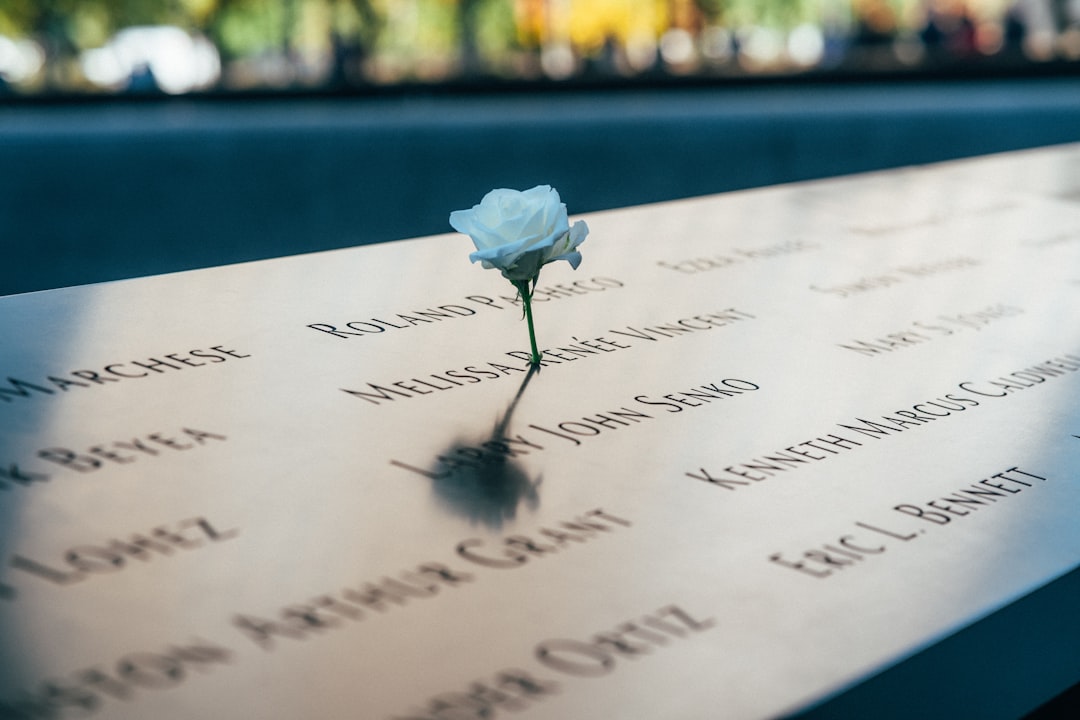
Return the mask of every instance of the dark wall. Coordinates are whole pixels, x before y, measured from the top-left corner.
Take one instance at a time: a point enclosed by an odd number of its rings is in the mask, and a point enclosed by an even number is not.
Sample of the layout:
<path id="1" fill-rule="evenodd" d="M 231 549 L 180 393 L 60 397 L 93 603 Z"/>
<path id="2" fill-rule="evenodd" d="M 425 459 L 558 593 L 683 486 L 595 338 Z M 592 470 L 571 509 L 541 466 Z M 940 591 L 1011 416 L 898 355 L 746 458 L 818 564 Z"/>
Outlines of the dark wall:
<path id="1" fill-rule="evenodd" d="M 490 188 L 551 184 L 560 190 L 572 213 L 1047 144 L 1080 140 L 1080 80 L 1058 79 L 872 85 L 817 85 L 492 96 L 154 102 L 0 107 L 0 295 L 121 278 L 451 231 L 445 219 L 451 210 L 471 206 Z"/>

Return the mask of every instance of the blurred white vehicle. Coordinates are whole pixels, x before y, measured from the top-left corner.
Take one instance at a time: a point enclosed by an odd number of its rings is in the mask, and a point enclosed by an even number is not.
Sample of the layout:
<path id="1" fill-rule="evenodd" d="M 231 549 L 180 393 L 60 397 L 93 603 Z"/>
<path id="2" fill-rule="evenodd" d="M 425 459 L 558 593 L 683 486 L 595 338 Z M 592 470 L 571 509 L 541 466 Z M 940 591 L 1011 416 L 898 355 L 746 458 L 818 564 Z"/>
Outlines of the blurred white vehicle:
<path id="1" fill-rule="evenodd" d="M 44 52 L 38 44 L 30 40 L 22 39 L 16 40 L 0 35 L 0 79 L 13 83 L 23 82 L 31 78 L 43 67 L 45 60 Z"/>
<path id="2" fill-rule="evenodd" d="M 220 56 L 212 43 L 202 36 L 193 36 L 180 28 L 171 26 L 129 27 L 118 32 L 103 47 L 86 51 L 81 55 L 80 62 L 85 77 L 94 84 L 114 90 L 131 89 L 157 89 L 170 94 L 180 94 L 213 86 L 219 79 L 221 72 Z"/>

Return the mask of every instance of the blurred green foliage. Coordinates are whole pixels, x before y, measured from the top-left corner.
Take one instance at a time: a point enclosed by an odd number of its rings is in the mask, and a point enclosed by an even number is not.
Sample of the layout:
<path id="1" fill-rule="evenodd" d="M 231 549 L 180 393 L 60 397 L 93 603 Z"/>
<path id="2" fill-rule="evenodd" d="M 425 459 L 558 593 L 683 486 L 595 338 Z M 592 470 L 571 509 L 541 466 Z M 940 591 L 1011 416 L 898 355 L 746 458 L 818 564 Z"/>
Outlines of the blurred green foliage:
<path id="1" fill-rule="evenodd" d="M 1007 14 L 1020 5 L 1019 0 L 0 0 L 0 36 L 36 43 L 46 60 L 34 80 L 23 83 L 30 90 L 92 90 L 81 56 L 104 45 L 121 29 L 142 26 L 172 26 L 210 40 L 221 59 L 220 88 L 434 81 L 479 75 L 532 78 L 541 76 L 564 77 L 589 70 L 627 75 L 661 69 L 665 72 L 789 72 L 828 62 L 862 43 L 851 55 L 871 69 L 919 62 L 925 55 L 910 43 L 933 22 L 946 47 L 962 49 L 969 57 L 994 55 L 1003 47 Z M 1080 20 L 1062 13 L 1051 32 L 1072 33 L 1068 59 L 1080 59 Z M 1047 58 L 1061 52 L 1053 39 L 1026 49 Z M 1037 8 L 1065 8 L 1066 0 L 1031 0 L 1025 5 Z M 883 46 L 894 39 L 908 41 L 908 46 L 889 49 Z"/>

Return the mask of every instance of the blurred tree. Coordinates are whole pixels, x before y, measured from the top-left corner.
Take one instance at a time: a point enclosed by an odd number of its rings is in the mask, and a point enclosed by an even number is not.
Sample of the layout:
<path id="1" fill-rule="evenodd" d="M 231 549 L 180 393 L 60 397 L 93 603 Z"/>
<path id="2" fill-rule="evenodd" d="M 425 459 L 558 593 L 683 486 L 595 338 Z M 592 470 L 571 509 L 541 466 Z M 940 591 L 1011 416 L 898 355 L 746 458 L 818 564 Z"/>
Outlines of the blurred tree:
<path id="1" fill-rule="evenodd" d="M 385 16 L 376 10 L 371 0 L 331 0 L 330 31 L 332 54 L 332 64 L 328 82 L 331 86 L 344 87 L 362 84 L 366 79 L 364 66 L 383 31 Z"/>
<path id="2" fill-rule="evenodd" d="M 515 4 L 509 0 L 471 0 L 474 4 L 473 8 L 474 18 L 472 29 L 478 62 L 476 69 L 484 73 L 506 74 L 519 72 L 522 68 L 513 62 L 524 50 L 535 50 L 540 46 L 536 40 L 531 43 L 519 30 Z"/>
<path id="3" fill-rule="evenodd" d="M 213 0 L 213 5 L 205 16 L 205 31 L 217 48 L 225 63 L 240 57 L 257 55 L 283 43 L 281 39 L 287 36 L 282 5 L 278 0 Z"/>
<path id="4" fill-rule="evenodd" d="M 20 38 L 33 36 L 36 26 L 36 21 L 42 10 L 41 3 L 34 0 L 6 0 L 0 7 L 0 34 L 11 37 Z"/>
<path id="5" fill-rule="evenodd" d="M 459 13 L 461 33 L 460 37 L 462 72 L 468 76 L 475 75 L 481 71 L 481 63 L 479 49 L 480 19 L 478 11 L 481 4 L 479 0 L 459 0 Z"/>
<path id="6" fill-rule="evenodd" d="M 820 3 L 815 0 L 769 0 L 765 3 L 758 0 L 729 0 L 728 4 L 730 21 L 734 27 L 751 27 L 756 26 L 783 29 L 790 28 L 808 20 L 815 18 L 819 11 Z"/>
<path id="7" fill-rule="evenodd" d="M 726 0 L 694 0 L 695 4 L 699 9 L 703 17 L 712 24 L 720 24 L 729 4 Z"/>

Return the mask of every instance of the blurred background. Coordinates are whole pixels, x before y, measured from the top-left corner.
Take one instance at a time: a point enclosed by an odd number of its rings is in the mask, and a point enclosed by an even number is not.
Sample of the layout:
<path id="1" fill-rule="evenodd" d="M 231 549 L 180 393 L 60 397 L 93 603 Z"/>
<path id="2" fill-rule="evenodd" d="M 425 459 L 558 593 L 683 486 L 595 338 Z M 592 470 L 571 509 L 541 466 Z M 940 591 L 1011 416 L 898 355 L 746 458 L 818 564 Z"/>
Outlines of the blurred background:
<path id="1" fill-rule="evenodd" d="M 554 184 L 574 213 L 1080 140 L 1080 0 L 0 0 L 0 295 L 138 276 L 446 232 L 449 211 L 471 206 L 490 188 Z"/>
<path id="2" fill-rule="evenodd" d="M 326 90 L 409 84 L 516 81 L 637 80 L 696 77 L 730 78 L 824 73 L 872 73 L 953 69 L 1014 70 L 1031 64 L 1068 65 L 1080 61 L 1080 0 L 4 0 L 0 5 L 0 89 L 16 94 L 237 92 L 267 90 Z"/>

